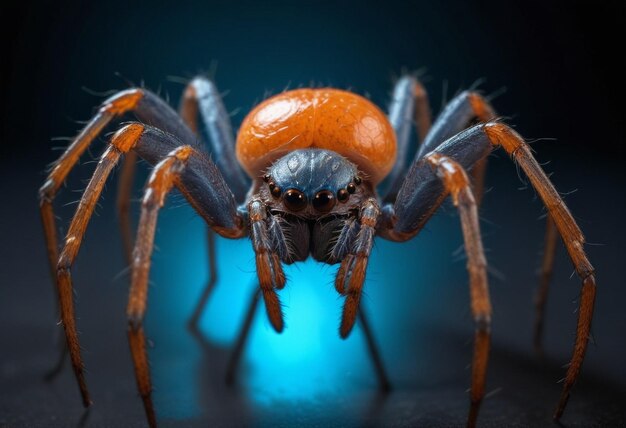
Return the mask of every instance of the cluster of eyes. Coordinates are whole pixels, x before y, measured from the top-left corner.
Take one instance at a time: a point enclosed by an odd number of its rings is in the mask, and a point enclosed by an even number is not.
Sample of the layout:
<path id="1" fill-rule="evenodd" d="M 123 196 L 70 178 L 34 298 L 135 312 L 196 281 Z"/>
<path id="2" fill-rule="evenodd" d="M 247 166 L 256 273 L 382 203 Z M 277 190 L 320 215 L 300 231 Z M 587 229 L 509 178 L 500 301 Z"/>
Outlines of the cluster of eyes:
<path id="1" fill-rule="evenodd" d="M 323 190 L 316 193 L 312 201 L 312 206 L 316 211 L 325 213 L 331 211 L 335 205 L 337 200 L 342 203 L 347 202 L 351 194 L 356 193 L 356 186 L 361 184 L 362 180 L 357 175 L 346 187 L 338 190 L 336 195 L 329 190 Z M 302 210 L 306 207 L 308 202 L 305 194 L 299 190 L 291 188 L 287 190 L 283 193 L 282 189 L 273 182 L 270 175 L 266 174 L 263 181 L 267 182 L 272 196 L 277 199 L 281 197 L 286 208 L 293 212 Z"/>

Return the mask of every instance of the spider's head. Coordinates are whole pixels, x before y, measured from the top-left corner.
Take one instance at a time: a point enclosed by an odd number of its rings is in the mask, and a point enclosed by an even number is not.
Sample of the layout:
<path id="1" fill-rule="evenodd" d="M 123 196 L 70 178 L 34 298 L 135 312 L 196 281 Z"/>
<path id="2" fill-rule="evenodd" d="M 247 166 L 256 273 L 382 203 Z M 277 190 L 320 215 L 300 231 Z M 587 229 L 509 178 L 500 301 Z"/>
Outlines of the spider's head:
<path id="1" fill-rule="evenodd" d="M 261 186 L 261 194 L 267 205 L 274 211 L 283 212 L 310 219 L 314 219 L 329 215 L 346 215 L 371 193 L 355 165 L 344 157 L 332 151 L 319 149 L 301 149 L 289 153 L 276 161 L 269 169 L 263 178 L 265 184 Z"/>

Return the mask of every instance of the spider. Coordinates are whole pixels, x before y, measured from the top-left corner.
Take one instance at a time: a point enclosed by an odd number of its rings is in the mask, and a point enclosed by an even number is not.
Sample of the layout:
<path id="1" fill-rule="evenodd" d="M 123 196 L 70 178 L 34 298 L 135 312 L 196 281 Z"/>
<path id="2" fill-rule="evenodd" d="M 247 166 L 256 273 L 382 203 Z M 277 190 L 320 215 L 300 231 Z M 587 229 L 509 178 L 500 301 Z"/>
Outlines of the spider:
<path id="1" fill-rule="evenodd" d="M 449 195 L 459 212 L 469 273 L 471 309 L 475 325 L 468 426 L 475 426 L 484 392 L 490 342 L 491 304 L 477 211 L 488 154 L 497 147 L 505 150 L 527 176 L 548 210 L 544 272 L 536 304 L 535 345 L 540 348 L 542 317 L 557 234 L 561 236 L 582 284 L 575 346 L 554 417 L 559 420 L 582 366 L 590 331 L 596 289 L 594 271 L 583 249 L 584 235 L 521 136 L 498 119 L 488 100 L 472 90 L 457 95 L 432 124 L 427 93 L 415 77 L 407 74 L 396 82 L 387 116 L 370 101 L 354 93 L 330 88 L 288 90 L 263 101 L 245 117 L 235 140 L 229 118 L 215 85 L 205 77 L 194 78 L 185 89 L 178 114 L 163 100 L 149 90 L 132 88 L 108 98 L 55 164 L 40 191 L 40 206 L 50 263 L 58 290 L 59 304 L 67 345 L 84 406 L 92 404 L 85 379 L 74 313 L 71 269 L 98 199 L 113 168 L 125 156 L 119 187 L 119 209 L 126 252 L 132 267 L 131 289 L 127 308 L 129 340 L 138 387 L 150 427 L 157 426 L 142 321 L 146 311 L 149 274 L 157 217 L 167 195 L 176 187 L 215 233 L 232 240 L 249 236 L 254 250 L 258 281 L 270 323 L 280 333 L 284 327 L 278 291 L 287 283 L 281 266 L 312 257 L 322 263 L 339 264 L 334 287 L 345 299 L 339 331 L 340 337 L 348 337 L 360 313 L 359 304 L 374 237 L 400 242 L 415 237 Z M 138 120 L 124 125 L 112 135 L 80 200 L 59 254 L 53 201 L 71 169 L 107 125 L 131 113 Z M 137 156 L 154 166 L 145 188 L 134 250 L 128 208 Z M 409 142 L 414 122 L 421 144 L 410 161 Z M 202 117 L 208 136 L 209 148 L 200 141 L 198 117 Z"/>

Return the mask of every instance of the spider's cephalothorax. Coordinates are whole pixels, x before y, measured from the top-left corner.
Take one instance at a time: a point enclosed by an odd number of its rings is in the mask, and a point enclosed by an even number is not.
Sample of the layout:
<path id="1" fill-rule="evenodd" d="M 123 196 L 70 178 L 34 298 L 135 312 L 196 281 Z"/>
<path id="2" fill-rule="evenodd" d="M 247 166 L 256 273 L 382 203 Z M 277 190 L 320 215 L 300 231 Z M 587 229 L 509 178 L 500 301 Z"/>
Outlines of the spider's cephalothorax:
<path id="1" fill-rule="evenodd" d="M 195 326 L 213 286 L 216 271 L 212 231 L 228 238 L 250 237 L 255 254 L 257 276 L 269 319 L 278 332 L 284 327 L 278 292 L 287 283 L 281 265 L 312 257 L 327 263 L 341 263 L 335 279 L 335 288 L 345 299 L 339 335 L 346 337 L 359 317 L 383 388 L 389 384 L 359 303 L 374 236 L 399 242 L 415 237 L 449 195 L 460 214 L 470 281 L 471 310 L 476 326 L 468 424 L 474 427 L 484 392 L 490 337 L 491 305 L 477 211 L 488 153 L 501 146 L 523 170 L 548 209 L 545 258 L 535 326 L 535 344 L 540 349 L 543 314 L 556 239 L 560 234 L 582 283 L 576 342 L 555 417 L 560 418 L 581 368 L 589 337 L 596 289 L 594 271 L 583 250 L 584 236 L 555 189 L 533 156 L 529 147 L 515 131 L 497 120 L 489 102 L 475 92 L 463 92 L 451 101 L 432 126 L 426 92 L 413 76 L 404 76 L 396 84 L 388 115 L 366 99 L 351 92 L 328 88 L 290 90 L 262 102 L 244 119 L 235 142 L 229 116 L 212 81 L 198 77 L 188 85 L 178 114 L 156 95 L 144 89 L 128 89 L 108 99 L 56 163 L 40 191 L 41 210 L 50 263 L 59 293 L 60 310 L 69 352 L 85 406 L 91 403 L 85 380 L 72 299 L 73 291 L 70 273 L 88 223 L 108 177 L 121 157 L 127 156 L 121 173 L 118 204 L 126 253 L 132 268 L 132 284 L 128 306 L 129 338 L 138 385 L 150 426 L 156 426 L 142 320 L 146 310 L 150 263 L 158 213 L 168 193 L 176 186 L 211 229 L 208 240 L 212 277 L 190 323 Z M 59 254 L 56 222 L 52 202 L 67 176 L 80 157 L 108 124 L 130 112 L 139 120 L 126 125 L 113 134 L 80 201 Z M 154 166 L 144 194 L 137 236 L 133 244 L 129 212 L 134 166 L 138 156 Z M 415 123 L 420 145 L 416 153 L 409 153 L 411 129 Z M 202 116 L 208 135 L 206 146 L 198 137 L 198 115 Z M 230 366 L 234 368 L 242 346 L 238 346 Z M 252 320 L 256 296 L 246 319 Z M 246 326 L 238 343 L 242 344 L 248 331 Z"/>
<path id="2" fill-rule="evenodd" d="M 346 158 L 332 151 L 320 149 L 301 149 L 289 153 L 273 163 L 264 176 L 258 192 L 263 202 L 268 208 L 271 216 L 278 217 L 276 225 L 280 230 L 272 230 L 275 247 L 282 261 L 289 263 L 306 259 L 310 253 L 315 259 L 329 263 L 339 262 L 356 235 L 357 227 L 348 235 L 341 233 L 346 224 L 354 219 L 363 201 L 375 194 L 370 182 L 364 182 L 356 166 Z M 289 241 L 283 244 L 279 241 L 287 237 Z"/>
<path id="3" fill-rule="evenodd" d="M 373 189 L 369 186 L 362 186 L 363 182 L 357 167 L 351 162 L 342 156 L 334 152 L 320 149 L 301 149 L 287 154 L 274 163 L 263 177 L 266 185 L 261 187 L 259 192 L 262 196 L 263 200 L 273 212 L 282 212 L 295 215 L 308 220 L 318 219 L 330 215 L 346 215 L 352 210 L 358 207 L 365 197 L 374 196 Z"/>

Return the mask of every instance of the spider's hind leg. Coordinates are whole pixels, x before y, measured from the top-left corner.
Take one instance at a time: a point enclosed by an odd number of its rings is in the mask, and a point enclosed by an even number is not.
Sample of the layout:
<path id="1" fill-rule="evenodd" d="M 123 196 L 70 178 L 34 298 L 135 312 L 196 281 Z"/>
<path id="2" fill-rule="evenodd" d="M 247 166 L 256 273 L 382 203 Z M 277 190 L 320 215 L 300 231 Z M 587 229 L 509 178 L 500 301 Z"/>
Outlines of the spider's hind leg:
<path id="1" fill-rule="evenodd" d="M 443 153 L 432 152 L 424 158 L 414 163 L 401 190 L 394 206 L 388 205 L 383 208 L 383 217 L 379 230 L 382 237 L 396 241 L 402 241 L 412 238 L 425 224 L 449 194 L 460 215 L 466 255 L 468 260 L 467 268 L 470 278 L 470 288 L 471 308 L 475 324 L 474 352 L 472 362 L 472 375 L 470 395 L 471 399 L 467 425 L 471 427 L 476 425 L 479 410 L 484 395 L 490 340 L 491 306 L 489 296 L 486 268 L 486 264 L 478 220 L 477 205 L 470 185 L 470 181 L 462 165 Z"/>

